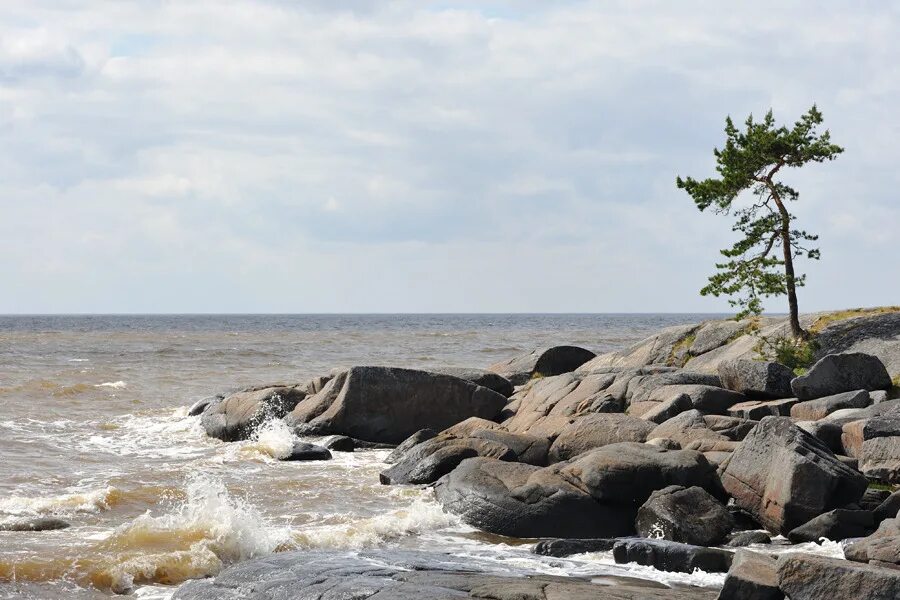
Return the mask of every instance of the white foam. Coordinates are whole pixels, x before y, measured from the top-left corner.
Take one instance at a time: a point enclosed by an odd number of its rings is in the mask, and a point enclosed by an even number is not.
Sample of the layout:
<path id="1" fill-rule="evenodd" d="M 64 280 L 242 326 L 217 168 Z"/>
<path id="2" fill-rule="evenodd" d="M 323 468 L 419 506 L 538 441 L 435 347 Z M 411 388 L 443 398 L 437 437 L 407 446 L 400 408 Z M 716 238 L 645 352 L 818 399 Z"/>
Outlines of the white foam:
<path id="1" fill-rule="evenodd" d="M 109 382 L 105 382 L 98 384 L 93 387 L 103 388 L 122 389 L 127 387 L 126 381 L 121 381 Z"/>
<path id="2" fill-rule="evenodd" d="M 259 428 L 253 435 L 252 439 L 242 446 L 241 450 L 258 452 L 275 459 L 287 458 L 292 452 L 296 439 L 290 428 L 280 419 L 272 419 Z"/>
<path id="3" fill-rule="evenodd" d="M 90 491 L 76 492 L 53 496 L 8 496 L 0 498 L 0 512 L 13 515 L 36 515 L 59 514 L 91 513 L 110 509 L 110 499 L 118 490 L 110 485 L 104 488 Z"/>

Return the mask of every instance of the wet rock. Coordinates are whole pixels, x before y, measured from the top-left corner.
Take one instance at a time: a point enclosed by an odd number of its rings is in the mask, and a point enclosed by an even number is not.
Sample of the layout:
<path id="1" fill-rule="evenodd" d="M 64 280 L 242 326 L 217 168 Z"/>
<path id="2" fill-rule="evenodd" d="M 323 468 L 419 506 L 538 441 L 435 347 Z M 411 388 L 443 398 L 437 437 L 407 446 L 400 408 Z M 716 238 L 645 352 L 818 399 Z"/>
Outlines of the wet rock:
<path id="1" fill-rule="evenodd" d="M 289 425 L 304 424 L 321 433 L 341 434 L 367 441 L 392 444 L 400 443 L 414 433 L 425 428 L 444 429 L 471 416 L 491 419 L 497 416 L 508 400 L 496 392 L 456 377 L 408 369 L 385 367 L 354 367 L 337 375 L 318 393 L 298 403 L 286 418 Z"/>
<path id="2" fill-rule="evenodd" d="M 900 570 L 892 569 L 870 565 L 857 564 L 841 559 L 800 553 L 780 556 L 777 562 L 778 587 L 792 600 L 821 600 L 825 598 L 832 600 L 895 600 L 900 597 Z"/>
<path id="3" fill-rule="evenodd" d="M 777 400 L 763 401 L 750 401 L 736 404 L 729 408 L 728 413 L 733 416 L 747 419 L 760 420 L 767 416 L 789 416 L 792 407 L 801 401 L 796 398 L 786 398 Z"/>
<path id="4" fill-rule="evenodd" d="M 756 552 L 741 550 L 736 552 L 719 595 L 719 600 L 782 600 L 785 596 L 778 587 L 777 560 L 773 557 Z"/>
<path id="5" fill-rule="evenodd" d="M 48 531 L 64 529 L 70 527 L 70 523 L 64 520 L 53 517 L 35 517 L 33 518 L 19 518 L 6 521 L 0 521 L 0 531 L 19 532 L 25 532 Z"/>
<path id="6" fill-rule="evenodd" d="M 295 442 L 290 454 L 287 457 L 280 459 L 286 461 L 312 461 L 329 460 L 333 457 L 327 448 L 313 444 L 304 442 Z"/>
<path id="7" fill-rule="evenodd" d="M 539 542 L 532 548 L 532 552 L 536 554 L 561 558 L 577 554 L 593 552 L 604 552 L 612 550 L 617 540 L 612 538 L 594 538 L 590 539 L 557 539 L 543 540 Z"/>
<path id="8" fill-rule="evenodd" d="M 282 418 L 307 396 L 300 386 L 288 387 L 267 387 L 232 393 L 220 401 L 211 403 L 201 415 L 201 424 L 209 436 L 226 441 L 233 441 L 249 439 L 260 425 L 271 419 Z"/>
<path id="9" fill-rule="evenodd" d="M 488 370 L 464 367 L 449 367 L 434 368 L 428 371 L 439 374 L 450 375 L 462 379 L 492 390 L 506 397 L 512 396 L 514 389 L 514 385 L 509 380 L 495 372 Z"/>
<path id="10" fill-rule="evenodd" d="M 638 538 L 627 538 L 617 541 L 613 548 L 613 556 L 617 563 L 634 563 L 646 566 L 651 566 L 659 570 L 690 573 L 697 569 L 709 572 L 727 572 L 732 562 L 732 553 L 725 550 L 692 545 L 669 541 Z"/>
<path id="11" fill-rule="evenodd" d="M 557 462 L 572 458 L 589 450 L 620 442 L 643 442 L 654 428 L 654 424 L 642 419 L 619 413 L 589 414 L 562 429 L 550 448 L 548 458 L 549 462 Z"/>
<path id="12" fill-rule="evenodd" d="M 864 390 L 846 392 L 802 402 L 793 405 L 790 410 L 790 416 L 795 419 L 814 421 L 821 419 L 838 410 L 852 408 L 863 408 L 869 405 L 870 401 L 868 392 Z"/>
<path id="13" fill-rule="evenodd" d="M 517 455 L 507 445 L 493 441 L 469 437 L 457 438 L 450 436 L 440 435 L 414 447 L 392 466 L 380 474 L 381 484 L 424 484 L 433 483 L 454 469 L 466 458 L 482 457 L 493 458 L 505 461 L 516 461 Z"/>
<path id="14" fill-rule="evenodd" d="M 755 544 L 770 544 L 772 540 L 768 532 L 761 530 L 751 530 L 749 531 L 740 531 L 729 534 L 725 545 L 729 547 L 743 547 Z"/>
<path id="15" fill-rule="evenodd" d="M 639 536 L 668 540 L 702 546 L 713 546 L 722 543 L 735 526 L 732 517 L 722 504 L 702 488 L 695 487 L 670 486 L 654 492 L 638 511 L 635 526 Z"/>
<path id="16" fill-rule="evenodd" d="M 598 502 L 582 489 L 574 485 L 549 469 L 485 458 L 471 458 L 464 461 L 435 485 L 435 492 L 444 509 L 459 516 L 469 525 L 494 533 L 515 537 L 614 537 L 631 533 L 635 508 L 630 506 L 608 505 Z"/>
<path id="17" fill-rule="evenodd" d="M 795 426 L 787 418 L 766 417 L 754 428 L 733 453 L 721 476 L 722 485 L 738 506 L 747 511 L 770 531 L 785 534 L 815 517 L 833 508 L 842 507 L 859 500 L 867 487 L 867 481 L 861 474 L 840 462 L 822 442 Z"/>
<path id="18" fill-rule="evenodd" d="M 241 562 L 226 568 L 215 578 L 191 581 L 182 585 L 173 596 L 174 600 L 326 600 L 449 600 L 457 598 L 489 600 L 713 600 L 715 591 L 697 588 L 673 588 L 649 581 L 641 583 L 633 578 L 604 577 L 603 586 L 578 577 L 559 577 L 529 574 L 525 571 L 508 574 L 489 574 L 496 565 L 473 557 L 460 557 L 434 552 L 417 552 L 393 549 L 363 551 L 352 555 L 338 551 L 293 551 Z"/>
<path id="19" fill-rule="evenodd" d="M 892 385 L 891 379 L 885 366 L 877 357 L 861 353 L 847 353 L 843 354 L 829 354 L 814 364 L 805 375 L 796 378 L 790 383 L 795 396 L 803 400 L 814 399 L 857 390 L 865 390 L 869 391 L 890 389 Z"/>
<path id="20" fill-rule="evenodd" d="M 833 541 L 839 541 L 849 538 L 864 537 L 872 533 L 875 528 L 873 512 L 865 510 L 857 510 L 835 509 L 816 517 L 789 532 L 787 537 L 792 543 L 819 542 L 822 538 Z"/>
<path id="21" fill-rule="evenodd" d="M 353 452 L 356 448 L 356 443 L 354 439 L 346 436 L 341 436 L 332 436 L 326 439 L 323 443 L 323 445 L 326 449 L 338 452 Z"/>
<path id="22" fill-rule="evenodd" d="M 718 365 L 718 373 L 723 386 L 753 399 L 770 399 L 787 398 L 793 395 L 790 385 L 794 375 L 790 368 L 779 363 L 740 359 L 724 361 Z"/>
<path id="23" fill-rule="evenodd" d="M 571 372 L 595 357 L 595 353 L 589 350 L 574 346 L 557 346 L 538 350 L 492 365 L 487 369 L 504 377 L 515 385 L 523 385 L 533 377 L 538 376 L 542 377 L 553 376 Z"/>
<path id="24" fill-rule="evenodd" d="M 197 416 L 201 414 L 212 404 L 220 402 L 225 396 L 220 394 L 204 398 L 197 401 L 190 406 L 187 411 L 187 416 Z"/>

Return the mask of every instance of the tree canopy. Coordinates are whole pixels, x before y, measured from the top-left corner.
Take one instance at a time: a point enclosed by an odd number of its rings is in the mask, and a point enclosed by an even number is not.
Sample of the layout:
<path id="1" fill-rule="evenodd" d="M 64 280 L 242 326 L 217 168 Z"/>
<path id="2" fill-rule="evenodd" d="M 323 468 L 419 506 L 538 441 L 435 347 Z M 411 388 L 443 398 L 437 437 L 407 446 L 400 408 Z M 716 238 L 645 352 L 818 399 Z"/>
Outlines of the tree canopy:
<path id="1" fill-rule="evenodd" d="M 701 291 L 702 295 L 733 296 L 729 303 L 739 308 L 738 318 L 762 312 L 762 298 L 788 294 L 792 333 L 796 336 L 806 336 L 799 323 L 796 288 L 805 284 L 805 275 L 795 275 L 793 261 L 800 256 L 818 260 L 821 252 L 808 244 L 816 241 L 818 236 L 793 227 L 794 216 L 787 210 L 787 203 L 799 200 L 799 192 L 775 177 L 784 168 L 798 168 L 808 163 L 831 161 L 844 149 L 832 143 L 829 131 L 817 132 L 823 118 L 815 104 L 790 128 L 777 125 L 770 109 L 761 121 L 756 121 L 751 114 L 744 123 L 744 129 L 736 127 L 730 116 L 726 118 L 724 148 L 714 148 L 718 176 L 701 180 L 677 177 L 676 184 L 690 195 L 701 212 L 711 207 L 718 213 L 736 217 L 731 230 L 742 234 L 732 247 L 720 251 L 727 260 L 716 264 L 717 271 Z M 746 205 L 736 202 L 744 191 L 751 191 L 753 199 Z"/>

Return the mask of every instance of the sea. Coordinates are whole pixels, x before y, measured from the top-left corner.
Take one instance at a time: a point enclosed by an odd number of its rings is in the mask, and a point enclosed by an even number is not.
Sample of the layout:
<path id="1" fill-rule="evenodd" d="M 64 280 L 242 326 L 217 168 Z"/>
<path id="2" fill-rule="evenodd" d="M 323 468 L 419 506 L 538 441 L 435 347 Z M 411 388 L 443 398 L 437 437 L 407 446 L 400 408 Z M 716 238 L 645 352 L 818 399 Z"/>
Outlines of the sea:
<path id="1" fill-rule="evenodd" d="M 476 559 L 500 573 L 547 573 L 557 575 L 622 575 L 674 585 L 721 586 L 721 573 L 664 573 L 648 567 L 615 564 L 609 553 L 591 553 L 562 560 L 530 554 L 531 540 L 506 539 L 477 531 L 442 511 L 428 489 L 378 484 L 388 450 L 337 453 L 327 462 L 280 462 L 296 438 L 280 421 L 264 427 L 252 441 L 225 443 L 205 436 L 197 417 L 187 417 L 187 407 L 197 400 L 225 390 L 260 384 L 300 382 L 339 367 L 361 365 L 482 367 L 540 347 L 572 343 L 600 353 L 623 348 L 665 327 L 723 316 L 701 314 L 380 314 L 376 315 L 68 315 L 0 316 L 0 523 L 30 517 L 59 517 L 72 525 L 52 532 L 0 532 L 0 598 L 108 598 L 122 593 L 145 599 L 169 599 L 180 582 L 210 576 L 236 562 L 293 549 L 332 549 L 351 552 L 373 548 L 426 549 Z"/>

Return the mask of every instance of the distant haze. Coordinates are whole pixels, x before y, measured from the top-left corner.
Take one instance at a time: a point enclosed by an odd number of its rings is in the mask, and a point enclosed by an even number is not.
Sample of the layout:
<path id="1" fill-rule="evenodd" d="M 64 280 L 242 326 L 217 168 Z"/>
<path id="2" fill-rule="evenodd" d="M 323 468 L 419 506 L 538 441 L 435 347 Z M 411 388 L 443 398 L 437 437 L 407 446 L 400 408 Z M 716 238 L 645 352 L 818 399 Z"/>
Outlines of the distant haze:
<path id="1" fill-rule="evenodd" d="M 802 197 L 794 207 L 799 227 L 821 234 L 822 262 L 799 265 L 810 277 L 800 294 L 801 311 L 900 303 L 900 10 L 897 3 L 795 2 L 493 2 L 220 0 L 112 2 L 7 2 L 0 16 L 0 313 L 102 312 L 728 312 L 726 300 L 698 296 L 722 249 L 733 240 L 729 218 L 698 212 L 687 195 L 673 186 L 676 175 L 713 176 L 712 148 L 723 141 L 723 118 L 775 110 L 776 120 L 791 123 L 815 101 L 844 153 L 837 161 L 787 175 Z M 783 313 L 787 302 L 781 297 L 767 306 Z"/>

